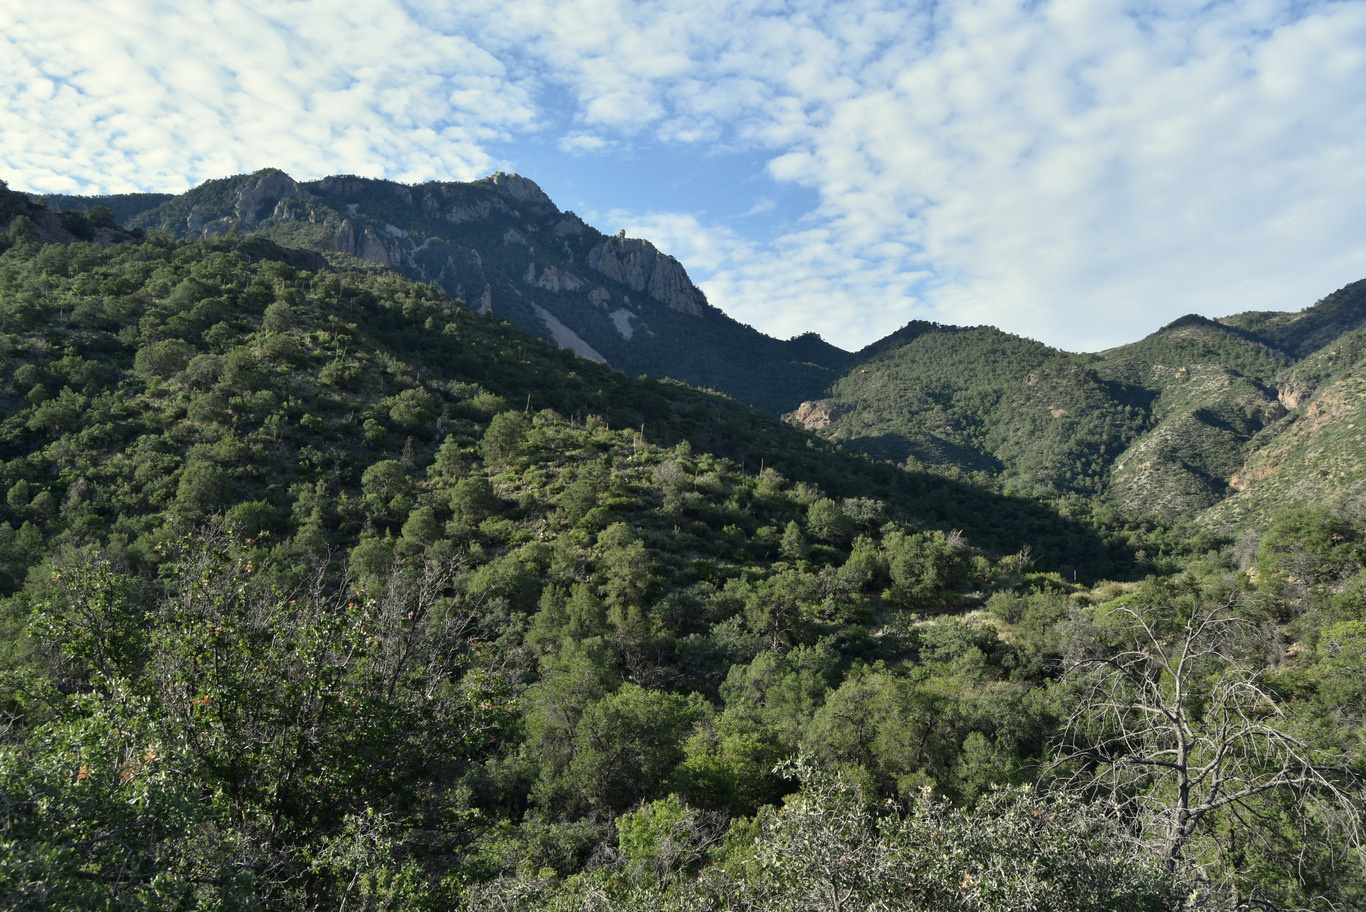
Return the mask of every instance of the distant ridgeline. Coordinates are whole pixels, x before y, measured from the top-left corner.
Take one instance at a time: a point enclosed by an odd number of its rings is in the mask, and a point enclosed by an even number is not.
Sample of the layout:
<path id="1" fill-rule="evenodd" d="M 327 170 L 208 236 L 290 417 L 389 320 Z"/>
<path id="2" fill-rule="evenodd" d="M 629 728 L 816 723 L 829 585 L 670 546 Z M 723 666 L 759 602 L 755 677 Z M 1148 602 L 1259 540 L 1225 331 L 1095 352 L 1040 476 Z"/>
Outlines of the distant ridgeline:
<path id="1" fill-rule="evenodd" d="M 807 336 L 780 343 L 724 318 L 647 242 L 597 234 L 518 177 L 415 187 L 344 177 L 304 184 L 269 172 L 209 183 L 184 196 L 35 201 L 0 185 L 0 909 L 518 910 L 847 908 L 1165 912 L 1177 908 L 1361 908 L 1366 684 L 1366 529 L 1360 508 L 1361 285 L 1301 313 L 1183 320 L 1136 344 L 1097 355 L 1071 355 L 995 330 L 914 323 L 854 357 Z M 736 398 L 637 371 L 732 387 Z"/>
<path id="2" fill-rule="evenodd" d="M 1244 313 L 1217 321 L 1187 315 L 1141 341 L 1093 355 L 1067 353 L 987 327 L 963 328 L 916 322 L 856 354 L 854 366 L 820 399 L 802 403 L 788 418 L 847 447 L 912 465 L 954 471 L 985 484 L 1051 497 L 1081 495 L 1130 514 L 1189 518 L 1210 529 L 1265 528 L 1286 505 L 1355 504 L 1366 495 L 1366 462 L 1358 428 L 1366 428 L 1366 282 L 1357 282 L 1298 313 Z"/>
<path id="3" fill-rule="evenodd" d="M 104 205 L 131 227 L 164 229 L 181 238 L 212 237 L 233 231 L 259 233 L 284 245 L 344 254 L 392 268 L 410 278 L 435 285 L 474 308 L 507 320 L 524 331 L 632 375 L 665 376 L 719 391 L 776 415 L 792 407 L 791 398 L 818 397 L 850 361 L 848 353 L 809 337 L 782 343 L 733 320 L 709 304 L 677 260 L 660 252 L 648 240 L 604 235 L 570 212 L 561 212 L 533 181 L 502 172 L 472 183 L 432 182 L 413 186 L 343 175 L 302 183 L 275 169 L 209 182 L 176 197 L 154 194 L 107 197 L 47 197 L 54 210 Z"/>
<path id="4" fill-rule="evenodd" d="M 471 183 L 435 182 L 411 186 L 344 175 L 301 183 L 276 169 L 206 183 L 180 196 L 47 197 L 50 209 L 103 207 L 132 228 L 164 229 L 176 236 L 209 238 L 234 231 L 261 234 L 280 243 L 388 266 L 542 338 L 632 375 L 667 377 L 721 392 L 855 450 L 902 464 L 949 472 L 1004 491 L 1094 498 L 1126 513 L 1189 518 L 1215 529 L 1266 524 L 1278 504 L 1350 501 L 1366 493 L 1366 474 L 1352 432 L 1362 405 L 1357 386 L 1361 331 L 1366 325 L 1366 283 L 1351 284 L 1300 313 L 1246 313 L 1216 321 L 1188 315 L 1139 342 L 1094 355 L 1067 353 L 987 327 L 966 328 L 915 322 L 851 356 L 810 334 L 780 342 L 732 320 L 708 304 L 680 264 L 645 240 L 605 235 L 555 205 L 530 179 L 502 173 Z"/>

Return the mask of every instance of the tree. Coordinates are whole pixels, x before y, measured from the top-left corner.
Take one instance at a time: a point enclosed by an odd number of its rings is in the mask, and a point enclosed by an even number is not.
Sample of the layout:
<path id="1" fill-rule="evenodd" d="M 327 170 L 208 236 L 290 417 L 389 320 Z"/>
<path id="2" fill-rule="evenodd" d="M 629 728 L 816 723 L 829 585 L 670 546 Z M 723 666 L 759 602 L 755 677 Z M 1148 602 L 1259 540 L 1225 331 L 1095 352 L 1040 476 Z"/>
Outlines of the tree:
<path id="1" fill-rule="evenodd" d="M 759 908 L 789 910 L 942 910 L 946 912 L 1105 912 L 1116 909 L 1157 912 L 1177 908 L 1177 885 L 1151 860 L 1135 857 L 1110 818 L 1069 796 L 1021 789 L 996 790 L 973 811 L 954 808 L 925 789 L 904 810 L 891 801 L 871 808 L 854 782 L 798 759 L 779 767 L 785 776 L 802 780 L 802 790 L 788 800 L 781 813 L 764 818 L 753 859 L 745 872 Z"/>
<path id="2" fill-rule="evenodd" d="M 697 693 L 686 696 L 650 690 L 628 682 L 614 692 L 586 707 L 576 730 L 571 761 L 565 777 L 575 799 L 590 808 L 618 814 L 665 791 L 672 775 L 684 758 L 683 742 L 693 726 L 709 715 L 709 707 Z"/>
<path id="3" fill-rule="evenodd" d="M 822 498 L 813 502 L 808 508 L 807 525 L 812 535 L 823 541 L 834 544 L 845 544 L 854 531 L 854 523 L 832 499 Z"/>
<path id="4" fill-rule="evenodd" d="M 116 223 L 116 216 L 112 209 L 106 206 L 100 205 L 96 205 L 91 207 L 86 213 L 87 218 L 92 225 L 96 227 L 115 227 Z"/>
<path id="5" fill-rule="evenodd" d="M 134 369 L 138 375 L 148 379 L 164 379 L 172 376 L 184 369 L 195 352 L 192 346 L 176 338 L 148 343 L 135 354 Z"/>
<path id="6" fill-rule="evenodd" d="M 1070 658 L 1067 669 L 1074 701 L 1065 721 L 1055 769 L 1070 785 L 1100 799 L 1134 826 L 1137 839 L 1173 873 L 1187 869 L 1238 894 L 1245 889 L 1239 862 L 1267 819 L 1268 803 L 1289 796 L 1298 808 L 1295 816 L 1306 829 L 1332 823 L 1354 854 L 1361 854 L 1363 778 L 1353 773 L 1343 756 L 1311 745 L 1294 734 L 1287 711 L 1240 652 L 1250 630 L 1223 604 L 1163 613 L 1125 606 L 1113 609 L 1122 636 L 1118 649 Z M 1300 840 L 1302 861 L 1313 848 Z"/>
<path id="7" fill-rule="evenodd" d="M 472 475 L 459 479 L 450 495 L 450 506 L 457 519 L 472 525 L 481 522 L 497 511 L 499 503 L 498 498 L 488 478 L 482 475 Z"/>
<path id="8" fill-rule="evenodd" d="M 413 848 L 460 838 L 454 785 L 465 766 L 487 755 L 508 720 L 504 693 L 485 676 L 466 674 L 464 633 L 471 614 L 451 596 L 457 563 L 427 564 L 368 594 L 352 581 L 337 586 L 321 571 L 291 589 L 276 588 L 261 562 L 265 555 L 213 536 L 188 542 L 185 553 L 169 564 L 160 591 L 97 561 L 59 566 L 50 577 L 50 597 L 37 607 L 29 634 L 51 654 L 51 671 L 16 688 L 23 719 L 10 718 L 0 755 L 0 906 L 7 908 L 376 908 L 361 894 L 406 894 L 397 907 L 418 907 L 409 889 L 438 870 L 413 875 Z M 442 820 L 437 829 L 418 822 Z"/>
<path id="9" fill-rule="evenodd" d="M 195 461 L 188 464 L 182 472 L 177 486 L 176 509 L 188 519 L 195 520 L 202 519 L 205 515 L 226 505 L 232 492 L 231 480 L 223 468 L 212 462 Z"/>
<path id="10" fill-rule="evenodd" d="M 521 452 L 531 423 L 520 413 L 512 411 L 499 412 L 492 418 L 480 442 L 481 453 L 486 461 L 492 464 L 500 464 Z"/>

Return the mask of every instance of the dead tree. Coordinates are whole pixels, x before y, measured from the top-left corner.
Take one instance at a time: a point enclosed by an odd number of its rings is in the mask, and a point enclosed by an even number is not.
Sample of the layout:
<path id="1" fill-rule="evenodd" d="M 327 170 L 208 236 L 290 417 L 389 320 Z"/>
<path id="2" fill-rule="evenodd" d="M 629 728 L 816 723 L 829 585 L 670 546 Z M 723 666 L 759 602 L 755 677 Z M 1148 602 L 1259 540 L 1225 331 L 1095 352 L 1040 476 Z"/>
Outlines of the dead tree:
<path id="1" fill-rule="evenodd" d="M 1127 606 L 1115 609 L 1123 627 L 1122 643 L 1106 654 L 1073 657 L 1067 664 L 1072 698 L 1052 771 L 1067 784 L 1109 804 L 1113 812 L 1131 824 L 1136 838 L 1163 861 L 1169 872 L 1193 876 L 1237 894 L 1238 844 L 1256 833 L 1229 834 L 1238 827 L 1257 828 L 1271 800 L 1290 800 L 1302 819 L 1337 832 L 1345 854 L 1362 862 L 1362 779 L 1350 769 L 1346 758 L 1297 738 L 1284 710 L 1250 662 L 1240 660 L 1239 647 L 1253 631 L 1224 605 L 1192 609 L 1187 617 L 1162 617 Z M 1301 841 L 1301 856 L 1310 849 Z"/>

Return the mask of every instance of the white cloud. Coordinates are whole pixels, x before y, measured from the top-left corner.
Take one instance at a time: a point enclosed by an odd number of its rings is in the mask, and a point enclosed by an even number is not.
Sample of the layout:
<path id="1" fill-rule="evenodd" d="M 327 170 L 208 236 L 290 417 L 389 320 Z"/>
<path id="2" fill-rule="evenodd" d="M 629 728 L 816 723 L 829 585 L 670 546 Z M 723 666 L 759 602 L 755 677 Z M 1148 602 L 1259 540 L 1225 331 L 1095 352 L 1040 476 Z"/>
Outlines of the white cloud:
<path id="1" fill-rule="evenodd" d="M 613 144 L 599 135 L 581 132 L 564 136 L 557 143 L 557 147 L 562 151 L 572 155 L 577 155 L 603 152 Z"/>
<path id="2" fill-rule="evenodd" d="M 699 0 L 688 5 L 654 0 L 374 0 L 346 5 L 310 0 L 282 4 L 239 0 L 53 0 L 0 8 L 0 161 L 12 186 L 73 192 L 167 189 L 272 164 L 303 177 L 346 171 L 410 180 L 471 178 L 516 163 L 520 142 L 561 150 L 569 173 L 645 148 L 678 154 L 681 174 L 689 158 L 723 152 L 766 157 L 768 179 L 813 190 L 819 202 L 776 235 L 743 193 L 733 212 L 680 211 L 618 220 L 677 254 L 717 305 L 777 336 L 814 329 L 844 347 L 860 347 L 913 317 L 994 324 L 1078 350 L 1137 338 L 1183 313 L 1298 308 L 1366 271 L 1366 100 L 1366 2 L 1148 0 L 1110 4 L 1081 0 L 945 0 L 911 5 L 901 0 Z"/>
<path id="3" fill-rule="evenodd" d="M 56 1 L 12 11 L 1 30 L 0 53 L 10 61 L 2 75 L 12 101 L 0 115 L 0 146 L 11 182 L 36 190 L 59 189 L 47 175 L 71 172 L 87 190 L 182 189 L 188 183 L 273 164 L 304 177 L 349 170 L 407 179 L 480 177 L 496 164 L 483 145 L 534 125 L 537 118 L 529 87 L 507 78 L 501 61 L 464 38 L 429 32 L 392 3 L 337 5 L 316 0 L 266 5 L 227 0 L 169 5 L 146 0 Z M 15 123 L 41 124 L 42 139 L 12 133 Z M 49 98 L 46 81 L 70 87 Z"/>
<path id="4" fill-rule="evenodd" d="M 870 341 L 859 331 L 887 332 L 908 312 L 952 322 L 989 322 L 1068 347 L 1093 348 L 1135 338 L 1188 311 L 1222 314 L 1255 307 L 1294 309 L 1366 271 L 1366 220 L 1352 203 L 1366 188 L 1362 99 L 1363 4 L 1323 6 L 1296 20 L 1283 5 L 1177 9 L 1140 21 L 1104 5 L 1052 3 L 1027 11 L 1015 4 L 940 4 L 932 41 L 912 23 L 875 52 L 838 49 L 843 69 L 831 62 L 831 44 L 844 37 L 837 28 L 778 25 L 774 31 L 807 49 L 806 62 L 773 81 L 785 100 L 768 126 L 753 133 L 774 148 L 770 174 L 820 190 L 819 220 L 831 230 L 782 240 L 768 251 L 801 260 L 788 274 L 817 283 L 810 323 L 817 325 L 831 309 L 869 314 L 833 336 L 847 345 Z M 787 315 L 802 301 L 762 258 L 733 268 L 746 278 L 714 276 L 709 286 L 713 300 L 738 314 L 749 307 Z"/>

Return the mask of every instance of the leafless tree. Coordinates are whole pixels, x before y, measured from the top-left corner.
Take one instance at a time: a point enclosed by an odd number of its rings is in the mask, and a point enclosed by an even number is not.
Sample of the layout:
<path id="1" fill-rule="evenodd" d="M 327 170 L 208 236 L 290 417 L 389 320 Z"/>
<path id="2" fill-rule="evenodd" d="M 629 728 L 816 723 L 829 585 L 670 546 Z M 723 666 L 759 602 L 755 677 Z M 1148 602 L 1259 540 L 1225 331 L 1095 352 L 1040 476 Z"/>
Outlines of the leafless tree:
<path id="1" fill-rule="evenodd" d="M 1255 630 L 1232 614 L 1230 603 L 1163 615 L 1128 607 L 1115 609 L 1123 631 L 1122 643 L 1113 651 L 1070 656 L 1067 665 L 1072 701 L 1052 771 L 1073 786 L 1108 802 L 1116 813 L 1132 823 L 1136 837 L 1173 872 L 1184 871 L 1235 892 L 1237 829 L 1262 825 L 1271 801 L 1289 801 L 1302 823 L 1335 830 L 1346 852 L 1362 862 L 1363 779 L 1351 771 L 1346 758 L 1297 738 L 1283 707 L 1239 648 Z"/>

